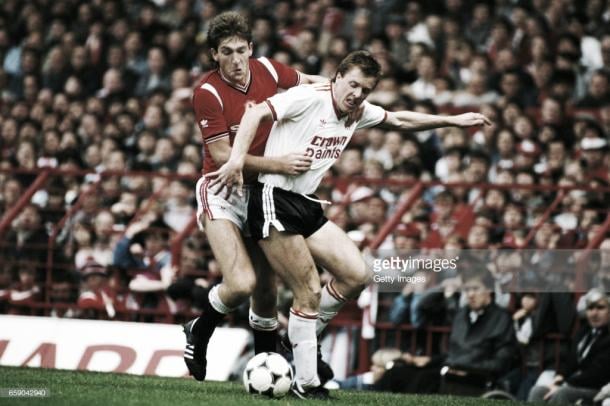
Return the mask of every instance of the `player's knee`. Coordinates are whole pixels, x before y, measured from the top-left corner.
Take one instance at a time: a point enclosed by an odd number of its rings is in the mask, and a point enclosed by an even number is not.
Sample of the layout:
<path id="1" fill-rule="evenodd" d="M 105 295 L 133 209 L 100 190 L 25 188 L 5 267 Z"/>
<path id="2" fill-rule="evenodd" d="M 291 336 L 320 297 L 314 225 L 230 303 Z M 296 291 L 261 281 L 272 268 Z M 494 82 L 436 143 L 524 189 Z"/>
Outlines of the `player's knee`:
<path id="1" fill-rule="evenodd" d="M 357 294 L 363 290 L 371 283 L 373 274 L 371 269 L 363 263 L 356 267 L 355 267 L 353 272 L 350 273 L 350 277 L 348 279 L 348 285 L 350 286 L 352 295 Z"/>
<path id="2" fill-rule="evenodd" d="M 371 283 L 373 279 L 373 273 L 372 269 L 364 264 L 363 265 L 362 270 L 360 274 L 359 282 L 363 289 Z"/>
<path id="3" fill-rule="evenodd" d="M 248 276 L 244 275 L 243 277 L 233 282 L 230 287 L 232 295 L 241 299 L 244 299 L 252 295 L 255 289 L 256 281 L 253 275 Z"/>

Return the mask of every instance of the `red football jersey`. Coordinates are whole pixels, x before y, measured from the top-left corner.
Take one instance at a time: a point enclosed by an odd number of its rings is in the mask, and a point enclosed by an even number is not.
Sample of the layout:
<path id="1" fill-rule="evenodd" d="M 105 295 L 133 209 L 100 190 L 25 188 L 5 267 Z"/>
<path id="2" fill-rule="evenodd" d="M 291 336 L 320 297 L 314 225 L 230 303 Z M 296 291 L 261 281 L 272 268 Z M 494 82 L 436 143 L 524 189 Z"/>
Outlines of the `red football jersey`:
<path id="1" fill-rule="evenodd" d="M 203 137 L 204 145 L 203 173 L 208 173 L 216 170 L 218 166 L 209 153 L 208 145 L 228 136 L 231 146 L 248 102 L 260 103 L 277 93 L 278 88 L 285 89 L 298 85 L 300 81 L 299 74 L 296 70 L 273 60 L 262 57 L 257 59 L 249 59 L 250 76 L 246 86 L 238 87 L 225 80 L 218 69 L 205 74 L 194 90 L 192 102 L 198 124 Z M 260 125 L 249 150 L 249 154 L 260 156 L 264 154 L 266 142 L 273 123 L 270 119 Z"/>

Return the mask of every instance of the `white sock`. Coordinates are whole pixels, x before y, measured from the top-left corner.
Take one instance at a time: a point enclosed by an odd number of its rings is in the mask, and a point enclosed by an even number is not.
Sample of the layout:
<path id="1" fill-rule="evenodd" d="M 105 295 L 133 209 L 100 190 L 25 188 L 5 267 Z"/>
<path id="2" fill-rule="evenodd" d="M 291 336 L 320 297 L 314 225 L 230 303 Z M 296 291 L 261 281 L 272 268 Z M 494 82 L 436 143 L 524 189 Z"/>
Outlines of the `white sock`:
<path id="1" fill-rule="evenodd" d="M 344 296 L 335 289 L 334 284 L 334 279 L 333 279 L 327 283 L 322 290 L 320 304 L 320 310 L 317 322 L 316 323 L 316 333 L 318 337 L 329 323 L 337 314 L 339 310 L 343 307 L 347 300 Z"/>
<path id="2" fill-rule="evenodd" d="M 292 345 L 295 367 L 295 380 L 301 388 L 316 387 L 320 385 L 320 381 L 317 372 L 317 347 L 316 326 L 317 314 L 307 314 L 291 308 L 288 325 L 288 335 Z"/>
<path id="3" fill-rule="evenodd" d="M 260 331 L 272 331 L 277 330 L 278 326 L 278 321 L 277 317 L 266 318 L 259 316 L 253 312 L 252 307 L 249 310 L 249 324 L 252 329 Z"/>
<path id="4" fill-rule="evenodd" d="M 227 314 L 233 312 L 236 308 L 231 308 L 225 305 L 222 301 L 218 293 L 220 285 L 216 285 L 209 291 L 208 298 L 211 306 L 218 312 L 222 314 Z"/>

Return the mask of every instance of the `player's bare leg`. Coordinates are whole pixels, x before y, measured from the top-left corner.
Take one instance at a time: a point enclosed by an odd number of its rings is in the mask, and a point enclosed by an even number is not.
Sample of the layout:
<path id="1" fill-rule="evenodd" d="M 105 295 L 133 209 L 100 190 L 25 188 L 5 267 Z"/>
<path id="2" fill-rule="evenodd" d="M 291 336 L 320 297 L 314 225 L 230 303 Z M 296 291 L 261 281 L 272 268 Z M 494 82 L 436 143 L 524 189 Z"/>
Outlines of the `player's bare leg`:
<path id="1" fill-rule="evenodd" d="M 202 214 L 207 237 L 213 253 L 219 264 L 224 281 L 211 289 L 201 317 L 193 320 L 185 325 L 185 333 L 187 337 L 187 348 L 185 352 L 185 361 L 192 375 L 200 381 L 205 379 L 207 361 L 206 360 L 207 345 L 215 329 L 228 313 L 232 311 L 250 296 L 253 292 L 256 280 L 252 264 L 246 250 L 239 228 L 229 220 L 221 219 L 211 220 Z"/>
<path id="2" fill-rule="evenodd" d="M 320 311 L 317 326 L 317 334 L 319 335 L 329 322 L 339 311 L 346 301 L 357 297 L 370 282 L 371 278 L 371 272 L 367 267 L 360 251 L 351 239 L 334 223 L 328 221 L 306 240 L 309 249 L 317 264 L 325 268 L 334 278 L 322 288 L 320 304 Z"/>
<path id="3" fill-rule="evenodd" d="M 249 238 L 245 238 L 244 241 L 250 258 L 254 266 L 254 271 L 256 275 L 256 283 L 251 298 L 251 304 L 249 314 L 249 323 L 254 333 L 254 349 L 256 354 L 264 352 L 276 352 L 278 336 L 277 331 L 278 325 L 276 304 L 277 300 L 277 287 L 275 281 L 275 274 L 272 269 L 263 252 L 256 242 Z"/>
<path id="4" fill-rule="evenodd" d="M 256 283 L 256 279 L 252 263 L 249 256 L 239 228 L 235 224 L 228 220 L 221 219 L 215 220 L 211 220 L 206 217 L 204 221 L 206 234 L 215 259 L 218 263 L 223 277 L 222 283 L 218 285 L 218 297 L 226 307 L 234 309 L 246 300 L 252 293 Z"/>
<path id="5" fill-rule="evenodd" d="M 327 392 L 320 386 L 320 382 L 317 372 L 317 347 L 316 324 L 321 290 L 319 276 L 313 259 L 302 236 L 280 232 L 271 227 L 269 237 L 258 242 L 273 268 L 293 292 L 294 297 L 289 319 L 288 333 L 293 350 L 295 369 L 296 394 L 301 397 L 327 397 Z"/>

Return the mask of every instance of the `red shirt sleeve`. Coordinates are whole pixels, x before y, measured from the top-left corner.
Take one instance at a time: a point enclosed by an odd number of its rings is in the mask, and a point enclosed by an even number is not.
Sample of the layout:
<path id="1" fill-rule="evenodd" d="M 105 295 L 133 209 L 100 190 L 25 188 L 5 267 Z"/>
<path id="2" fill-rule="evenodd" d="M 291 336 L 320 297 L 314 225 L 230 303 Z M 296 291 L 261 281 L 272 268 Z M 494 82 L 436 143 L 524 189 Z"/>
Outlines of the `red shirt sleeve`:
<path id="1" fill-rule="evenodd" d="M 296 86 L 300 84 L 300 76 L 298 72 L 294 69 L 288 66 L 276 61 L 272 59 L 269 59 L 270 62 L 275 69 L 278 75 L 278 87 L 282 89 L 288 89 L 292 87 Z"/>
<path id="2" fill-rule="evenodd" d="M 207 144 L 229 136 L 229 129 L 223 114 L 223 107 L 217 97 L 210 91 L 206 89 L 198 88 L 194 92 L 192 102 L 195 113 L 196 119 L 204 141 Z"/>

